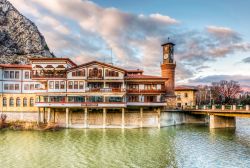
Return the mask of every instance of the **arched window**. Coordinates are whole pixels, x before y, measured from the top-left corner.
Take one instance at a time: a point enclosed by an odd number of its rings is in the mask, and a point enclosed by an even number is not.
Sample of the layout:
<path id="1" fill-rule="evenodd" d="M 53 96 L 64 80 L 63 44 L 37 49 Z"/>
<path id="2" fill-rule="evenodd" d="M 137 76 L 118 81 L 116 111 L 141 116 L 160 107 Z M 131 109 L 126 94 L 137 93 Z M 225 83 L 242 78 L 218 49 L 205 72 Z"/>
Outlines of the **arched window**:
<path id="1" fill-rule="evenodd" d="M 12 96 L 9 101 L 9 106 L 12 107 L 14 106 L 14 98 Z"/>
<path id="2" fill-rule="evenodd" d="M 27 98 L 23 98 L 23 107 L 27 107 Z"/>
<path id="3" fill-rule="evenodd" d="M 3 107 L 7 107 L 7 98 L 5 96 L 3 99 Z"/>
<path id="4" fill-rule="evenodd" d="M 30 107 L 33 107 L 34 105 L 34 98 L 31 97 L 30 100 Z"/>
<path id="5" fill-rule="evenodd" d="M 95 68 L 93 70 L 93 76 L 96 77 L 98 76 L 98 70 L 99 69 Z"/>
<path id="6" fill-rule="evenodd" d="M 19 97 L 16 99 L 16 107 L 20 107 L 21 103 L 21 101 Z"/>

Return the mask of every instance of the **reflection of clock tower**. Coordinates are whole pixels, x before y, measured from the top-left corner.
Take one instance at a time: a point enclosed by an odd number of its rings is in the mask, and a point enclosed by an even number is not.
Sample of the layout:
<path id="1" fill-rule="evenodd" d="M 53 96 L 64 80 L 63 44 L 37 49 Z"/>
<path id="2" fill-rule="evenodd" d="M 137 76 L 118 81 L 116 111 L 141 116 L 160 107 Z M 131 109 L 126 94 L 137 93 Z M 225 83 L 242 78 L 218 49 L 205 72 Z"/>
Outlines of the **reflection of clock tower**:
<path id="1" fill-rule="evenodd" d="M 169 79 L 165 82 L 165 88 L 168 96 L 174 96 L 175 80 L 175 71 L 176 65 L 174 61 L 174 48 L 175 44 L 168 42 L 169 43 L 162 44 L 163 50 L 163 64 L 161 65 L 161 69 L 162 77 L 167 78 Z"/>

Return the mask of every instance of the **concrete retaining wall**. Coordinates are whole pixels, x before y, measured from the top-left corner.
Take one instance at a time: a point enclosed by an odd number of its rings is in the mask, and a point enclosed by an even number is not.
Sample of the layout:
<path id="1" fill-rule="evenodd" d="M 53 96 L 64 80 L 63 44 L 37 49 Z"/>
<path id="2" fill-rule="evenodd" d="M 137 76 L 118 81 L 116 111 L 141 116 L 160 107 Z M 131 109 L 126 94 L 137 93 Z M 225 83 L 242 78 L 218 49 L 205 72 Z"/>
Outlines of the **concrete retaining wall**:
<path id="1" fill-rule="evenodd" d="M 125 128 L 137 128 L 142 126 L 143 127 L 158 127 L 158 115 L 156 111 L 148 111 L 144 110 L 142 117 L 142 121 L 140 111 L 126 111 L 124 116 L 125 124 Z M 162 111 L 160 117 L 160 126 L 162 127 L 181 124 L 188 123 L 207 123 L 208 121 L 205 115 L 195 115 L 187 114 L 182 112 L 168 111 Z M 18 112 L 14 113 L 10 112 L 8 113 L 3 113 L 7 115 L 7 121 L 14 121 L 18 120 L 23 121 L 36 122 L 38 118 L 38 112 Z M 120 128 L 122 124 L 122 114 L 120 110 L 116 111 L 107 111 L 106 116 L 106 128 Z M 88 127 L 92 128 L 97 127 L 103 127 L 103 114 L 102 110 L 98 111 L 89 111 L 87 119 Z M 69 123 L 70 127 L 75 128 L 75 127 L 80 128 L 84 128 L 84 111 L 83 111 L 72 112 L 72 110 L 69 114 Z M 65 126 L 66 120 L 66 113 L 62 108 L 61 110 L 51 111 L 51 122 L 54 122 L 63 127 Z M 47 110 L 45 113 L 43 112 L 40 113 L 40 122 L 47 121 Z"/>

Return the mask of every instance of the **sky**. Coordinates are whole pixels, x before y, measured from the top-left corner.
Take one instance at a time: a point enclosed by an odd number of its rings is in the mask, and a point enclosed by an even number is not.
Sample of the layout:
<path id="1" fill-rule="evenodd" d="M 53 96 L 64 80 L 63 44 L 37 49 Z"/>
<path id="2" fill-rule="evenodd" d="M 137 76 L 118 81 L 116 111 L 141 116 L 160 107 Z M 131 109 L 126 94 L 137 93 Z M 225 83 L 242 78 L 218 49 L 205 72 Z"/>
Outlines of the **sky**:
<path id="1" fill-rule="evenodd" d="M 91 1 L 79 0 L 9 0 L 21 13 L 32 21 L 37 25 L 40 32 L 44 35 L 50 49 L 57 57 L 69 57 L 78 64 L 85 63 L 93 60 L 104 61 L 108 63 L 112 62 L 116 66 L 129 69 L 143 69 L 145 74 L 156 75 L 160 75 L 160 65 L 162 61 L 162 51 L 161 44 L 166 42 L 169 37 L 170 41 L 175 43 L 176 78 L 177 85 L 185 84 L 188 85 L 209 84 L 221 80 L 234 80 L 239 81 L 244 88 L 250 88 L 250 23 L 249 19 L 250 13 L 250 0 L 243 0 L 239 1 L 231 0 L 211 0 L 207 1 L 203 0 L 139 0 L 135 1 L 113 0 L 95 0 Z"/>

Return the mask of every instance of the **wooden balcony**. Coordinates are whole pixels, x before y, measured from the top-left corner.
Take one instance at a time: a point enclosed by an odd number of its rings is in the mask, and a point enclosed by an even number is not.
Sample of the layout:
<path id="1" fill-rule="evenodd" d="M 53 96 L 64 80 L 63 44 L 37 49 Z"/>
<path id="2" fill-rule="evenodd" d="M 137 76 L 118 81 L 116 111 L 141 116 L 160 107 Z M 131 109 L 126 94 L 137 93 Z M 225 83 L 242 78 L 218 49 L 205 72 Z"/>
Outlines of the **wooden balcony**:
<path id="1" fill-rule="evenodd" d="M 32 74 L 31 77 L 33 80 L 35 78 L 36 79 L 51 78 L 66 78 L 67 77 L 66 74 L 50 74 L 38 75 L 34 74 L 36 75 Z"/>
<path id="2" fill-rule="evenodd" d="M 117 88 L 92 88 L 90 89 L 86 89 L 86 92 L 102 92 L 100 93 L 109 92 L 125 92 L 125 89 Z"/>
<path id="3" fill-rule="evenodd" d="M 104 79 L 103 76 L 97 76 L 99 77 L 93 76 L 88 76 L 87 79 L 90 80 L 103 80 Z"/>
<path id="4" fill-rule="evenodd" d="M 162 93 L 167 92 L 163 89 L 153 89 L 149 90 L 141 89 L 127 89 L 127 93 Z"/>

